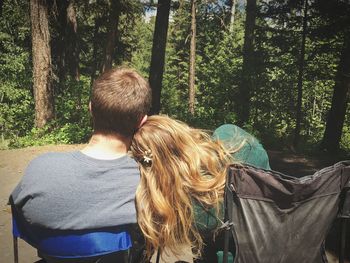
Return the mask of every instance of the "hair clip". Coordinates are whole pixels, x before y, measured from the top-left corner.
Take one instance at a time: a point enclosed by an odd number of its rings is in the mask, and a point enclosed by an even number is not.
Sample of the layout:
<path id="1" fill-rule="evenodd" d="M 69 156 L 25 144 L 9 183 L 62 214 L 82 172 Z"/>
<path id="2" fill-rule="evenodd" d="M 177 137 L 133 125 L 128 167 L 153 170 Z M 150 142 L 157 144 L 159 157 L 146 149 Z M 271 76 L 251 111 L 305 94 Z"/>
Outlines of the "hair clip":
<path id="1" fill-rule="evenodd" d="M 152 157 L 153 157 L 152 153 L 150 149 L 149 149 L 145 151 L 143 157 L 143 162 L 147 164 L 150 164 L 152 161 Z"/>

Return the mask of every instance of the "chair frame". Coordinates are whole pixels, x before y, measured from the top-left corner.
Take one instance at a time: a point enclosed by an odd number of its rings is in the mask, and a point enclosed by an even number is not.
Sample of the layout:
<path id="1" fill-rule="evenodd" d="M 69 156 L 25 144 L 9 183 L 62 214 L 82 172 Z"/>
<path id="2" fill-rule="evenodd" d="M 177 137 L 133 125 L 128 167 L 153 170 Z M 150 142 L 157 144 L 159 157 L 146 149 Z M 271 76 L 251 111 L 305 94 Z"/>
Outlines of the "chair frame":
<path id="1" fill-rule="evenodd" d="M 340 241 L 339 248 L 340 246 L 339 259 L 339 263 L 344 263 L 345 259 L 346 235 L 347 226 L 350 222 L 350 181 L 344 188 L 342 192 L 340 197 L 341 199 L 340 208 L 338 212 L 338 217 L 340 220 L 340 227 L 341 231 L 340 236 Z M 229 202 L 228 191 L 234 191 L 229 184 L 230 180 L 229 179 L 231 175 L 230 170 L 228 170 L 225 186 L 224 193 L 224 221 L 226 226 L 224 230 L 224 246 L 223 259 L 223 263 L 228 263 L 229 239 L 232 229 L 232 225 L 229 221 L 228 208 Z"/>

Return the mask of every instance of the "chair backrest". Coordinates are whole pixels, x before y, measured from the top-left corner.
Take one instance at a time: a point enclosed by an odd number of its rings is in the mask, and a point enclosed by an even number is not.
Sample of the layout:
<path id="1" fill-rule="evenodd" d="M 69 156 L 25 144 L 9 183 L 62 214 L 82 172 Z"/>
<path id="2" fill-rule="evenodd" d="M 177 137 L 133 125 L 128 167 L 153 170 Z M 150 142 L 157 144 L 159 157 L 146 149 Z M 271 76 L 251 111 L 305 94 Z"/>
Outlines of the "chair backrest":
<path id="1" fill-rule="evenodd" d="M 38 250 L 41 255 L 57 258 L 77 258 L 90 257 L 113 253 L 119 251 L 128 250 L 132 245 L 132 241 L 129 232 L 128 226 L 121 226 L 101 229 L 77 230 L 70 231 L 68 230 L 53 230 L 30 224 L 24 217 L 21 212 L 17 210 L 10 196 L 10 201 L 12 212 L 12 218 L 13 234 L 14 238 L 21 238 Z M 16 250 L 15 252 L 15 259 L 16 257 Z"/>
<path id="2" fill-rule="evenodd" d="M 278 172 L 259 169 L 251 166 L 234 165 L 230 166 L 226 188 L 226 199 L 227 217 L 232 226 L 231 230 L 236 246 L 235 262 L 266 262 L 300 263 L 327 262 L 324 252 L 324 241 L 327 233 L 332 223 L 339 213 L 339 205 L 345 203 L 340 200 L 345 187 L 349 187 L 350 177 L 350 161 L 344 161 L 321 170 L 312 175 L 299 178 L 288 176 Z"/>

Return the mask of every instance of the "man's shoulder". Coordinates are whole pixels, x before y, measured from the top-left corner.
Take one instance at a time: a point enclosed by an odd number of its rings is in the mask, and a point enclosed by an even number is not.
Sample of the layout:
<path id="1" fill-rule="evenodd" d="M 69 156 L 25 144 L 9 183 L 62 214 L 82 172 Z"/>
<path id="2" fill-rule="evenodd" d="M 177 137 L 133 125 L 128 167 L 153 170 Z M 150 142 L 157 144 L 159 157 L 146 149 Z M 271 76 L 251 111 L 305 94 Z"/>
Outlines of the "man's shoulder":
<path id="1" fill-rule="evenodd" d="M 73 159 L 71 152 L 49 152 L 39 155 L 30 161 L 28 168 L 37 167 L 46 167 L 51 165 L 54 164 L 62 163 L 63 164 L 67 162 L 68 160 Z"/>
<path id="2" fill-rule="evenodd" d="M 49 152 L 41 154 L 34 158 L 31 162 L 37 162 L 48 161 L 60 159 L 73 158 L 72 156 L 72 152 Z"/>

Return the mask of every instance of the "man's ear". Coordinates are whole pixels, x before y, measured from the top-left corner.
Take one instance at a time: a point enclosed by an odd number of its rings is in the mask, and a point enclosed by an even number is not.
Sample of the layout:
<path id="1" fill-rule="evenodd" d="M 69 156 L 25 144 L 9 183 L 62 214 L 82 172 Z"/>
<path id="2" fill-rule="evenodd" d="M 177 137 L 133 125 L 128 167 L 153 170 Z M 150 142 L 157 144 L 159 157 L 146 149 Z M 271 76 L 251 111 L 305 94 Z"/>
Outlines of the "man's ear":
<path id="1" fill-rule="evenodd" d="M 148 115 L 144 115 L 144 117 L 142 118 L 138 127 L 139 128 L 147 121 Z"/>

